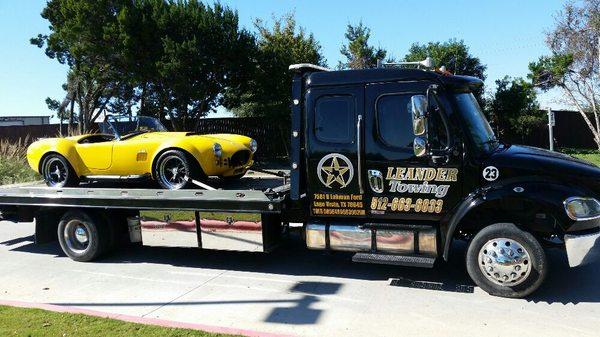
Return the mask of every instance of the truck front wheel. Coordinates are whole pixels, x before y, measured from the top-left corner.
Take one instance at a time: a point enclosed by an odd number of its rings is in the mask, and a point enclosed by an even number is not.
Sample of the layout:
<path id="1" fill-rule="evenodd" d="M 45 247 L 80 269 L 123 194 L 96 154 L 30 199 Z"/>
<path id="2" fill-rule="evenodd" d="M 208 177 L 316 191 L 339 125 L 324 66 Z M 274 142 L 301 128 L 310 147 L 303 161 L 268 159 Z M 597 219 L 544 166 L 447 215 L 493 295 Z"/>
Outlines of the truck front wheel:
<path id="1" fill-rule="evenodd" d="M 466 267 L 471 278 L 478 286 L 488 293 L 495 296 L 514 298 L 522 298 L 534 292 L 543 282 L 547 273 L 547 266 L 546 257 L 542 247 L 533 235 L 518 228 L 512 223 L 499 223 L 487 227 L 478 232 L 469 245 L 466 257 Z"/>
<path id="2" fill-rule="evenodd" d="M 76 261 L 85 262 L 92 261 L 107 250 L 110 240 L 110 234 L 106 225 L 99 216 L 92 217 L 88 213 L 77 210 L 73 210 L 66 213 L 59 222 L 58 229 L 58 238 L 62 249 L 67 256 Z"/>

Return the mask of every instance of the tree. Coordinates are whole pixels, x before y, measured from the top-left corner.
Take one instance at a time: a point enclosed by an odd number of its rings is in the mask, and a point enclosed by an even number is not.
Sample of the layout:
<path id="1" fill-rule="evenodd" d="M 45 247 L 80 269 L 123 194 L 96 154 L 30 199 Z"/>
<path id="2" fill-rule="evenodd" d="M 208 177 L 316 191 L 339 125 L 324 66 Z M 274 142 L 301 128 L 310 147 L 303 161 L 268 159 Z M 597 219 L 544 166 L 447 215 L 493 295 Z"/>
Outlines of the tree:
<path id="1" fill-rule="evenodd" d="M 346 30 L 345 37 L 348 42 L 341 47 L 340 51 L 347 61 L 343 62 L 339 62 L 338 69 L 363 69 L 376 67 L 378 60 L 386 59 L 387 51 L 379 47 L 375 47 L 369 44 L 369 40 L 371 36 L 371 30 L 361 22 L 357 25 L 348 24 Z"/>
<path id="2" fill-rule="evenodd" d="M 579 2 L 568 2 L 557 15 L 554 29 L 546 34 L 546 43 L 553 54 L 547 56 L 543 56 L 529 65 L 530 72 L 529 77 L 536 86 L 545 92 L 556 87 L 562 92 L 566 102 L 576 108 L 588 127 L 599 149 L 600 149 L 600 112 L 599 99 L 600 77 L 599 48 L 598 44 L 600 39 L 600 0 L 586 0 Z"/>
<path id="3" fill-rule="evenodd" d="M 96 118 L 107 111 L 131 113 L 133 108 L 139 105 L 140 113 L 163 117 L 168 114 L 174 129 L 183 130 L 193 129 L 197 119 L 205 115 L 221 103 L 225 89 L 242 86 L 250 64 L 248 57 L 254 47 L 253 35 L 244 30 L 239 29 L 237 12 L 217 3 L 211 7 L 197 0 L 183 1 L 143 0 L 102 0 L 96 1 L 74 0 L 50 0 L 41 15 L 50 22 L 50 34 L 33 38 L 31 42 L 46 51 L 46 55 L 70 66 L 70 76 L 74 77 L 76 95 L 70 95 L 77 104 L 81 132 L 90 130 Z"/>
<path id="4" fill-rule="evenodd" d="M 522 141 L 526 135 L 543 121 L 545 114 L 539 108 L 535 90 L 532 84 L 521 78 L 512 79 L 507 76 L 502 79 L 496 80 L 497 87 L 495 92 L 488 102 L 488 110 L 499 131 L 500 136 L 514 135 L 520 137 Z"/>
<path id="5" fill-rule="evenodd" d="M 459 75 L 464 75 L 476 77 L 483 81 L 486 77 L 485 72 L 487 67 L 481 63 L 480 59 L 470 54 L 468 46 L 461 40 L 452 39 L 445 42 L 430 42 L 425 44 L 413 43 L 404 58 L 405 61 L 421 61 L 430 56 L 438 67 L 445 66 L 449 72 Z M 480 105 L 484 106 L 483 88 L 481 88 L 474 93 Z"/>
<path id="6" fill-rule="evenodd" d="M 222 103 L 226 89 L 235 89 L 244 85 L 251 68 L 249 56 L 254 48 L 255 42 L 253 36 L 248 31 L 239 29 L 238 16 L 236 12 L 217 3 L 212 8 L 198 1 L 172 2 L 157 19 L 163 50 L 162 56 L 156 64 L 160 78 L 156 83 L 158 103 L 161 108 L 167 111 L 175 128 L 186 130 L 193 129 L 199 118 L 204 116 Z"/>
<path id="7" fill-rule="evenodd" d="M 284 123 L 290 119 L 290 107 L 291 101 L 290 90 L 293 74 L 288 68 L 291 64 L 308 63 L 324 66 L 325 60 L 321 53 L 321 47 L 312 34 L 306 33 L 302 27 L 298 27 L 294 15 L 290 13 L 280 18 L 273 18 L 274 22 L 272 27 L 267 27 L 262 20 L 256 20 L 255 25 L 258 32 L 257 41 L 257 48 L 254 53 L 255 63 L 252 71 L 247 74 L 247 85 L 236 90 L 229 89 L 225 101 L 225 106 L 231 109 L 238 116 L 261 116 Z"/>
<path id="8" fill-rule="evenodd" d="M 87 1 L 53 0 L 47 3 L 41 15 L 50 22 L 51 33 L 47 35 L 40 34 L 36 37 L 31 39 L 31 43 L 41 48 L 45 48 L 45 52 L 48 57 L 55 59 L 62 64 L 67 64 L 70 68 L 69 76 L 76 78 L 78 96 L 71 99 L 76 99 L 79 111 L 79 125 L 81 133 L 90 130 L 94 121 L 104 110 L 112 95 L 112 91 L 118 84 L 120 79 L 117 75 L 112 60 L 116 54 L 115 49 L 118 45 L 116 38 L 118 29 L 115 10 L 123 6 L 126 1 L 114 0 Z"/>

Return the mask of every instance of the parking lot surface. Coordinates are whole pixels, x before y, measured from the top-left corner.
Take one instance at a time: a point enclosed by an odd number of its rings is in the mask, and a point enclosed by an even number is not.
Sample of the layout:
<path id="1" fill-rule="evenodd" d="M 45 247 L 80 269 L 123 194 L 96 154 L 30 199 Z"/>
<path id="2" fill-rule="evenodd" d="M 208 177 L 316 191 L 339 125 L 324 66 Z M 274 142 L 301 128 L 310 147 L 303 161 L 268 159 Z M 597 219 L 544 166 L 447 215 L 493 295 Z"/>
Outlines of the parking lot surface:
<path id="1" fill-rule="evenodd" d="M 38 245 L 33 244 L 34 224 L 2 221 L 0 225 L 0 300 L 23 301 L 74 307 L 110 313 L 299 336 L 425 336 L 429 335 L 500 336 L 511 334 L 522 336 L 598 336 L 600 324 L 600 263 L 570 270 L 563 255 L 557 251 L 548 251 L 551 269 L 547 281 L 538 292 L 528 299 L 516 300 L 492 297 L 472 285 L 463 266 L 464 245 L 459 244 L 449 264 L 441 263 L 434 270 L 351 263 L 349 254 L 334 254 L 304 249 L 298 233 L 294 233 L 280 248 L 270 254 L 256 254 L 168 248 L 134 247 L 119 250 L 94 263 L 77 263 L 65 257 L 57 243 Z"/>

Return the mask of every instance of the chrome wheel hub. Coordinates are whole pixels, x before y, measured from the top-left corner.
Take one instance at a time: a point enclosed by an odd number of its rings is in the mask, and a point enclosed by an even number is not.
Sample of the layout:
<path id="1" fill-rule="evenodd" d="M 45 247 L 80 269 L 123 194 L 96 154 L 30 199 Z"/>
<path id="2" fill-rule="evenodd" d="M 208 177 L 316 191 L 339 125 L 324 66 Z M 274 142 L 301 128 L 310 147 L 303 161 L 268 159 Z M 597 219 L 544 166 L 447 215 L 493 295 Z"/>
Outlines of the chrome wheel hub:
<path id="1" fill-rule="evenodd" d="M 188 179 L 188 173 L 184 163 L 182 159 L 177 156 L 170 156 L 161 161 L 159 168 L 159 178 L 163 184 L 169 187 L 169 189 L 179 189 L 183 187 L 186 183 Z"/>
<path id="2" fill-rule="evenodd" d="M 63 236 L 66 244 L 70 250 L 74 252 L 79 254 L 83 253 L 88 249 L 90 240 L 90 233 L 86 224 L 81 222 L 77 220 L 72 220 L 66 224 L 64 229 Z"/>
<path id="3" fill-rule="evenodd" d="M 44 178 L 51 186 L 55 186 L 59 187 L 63 185 L 66 181 L 68 176 L 68 171 L 64 164 L 60 159 L 56 158 L 50 158 L 44 165 Z"/>
<path id="4" fill-rule="evenodd" d="M 506 238 L 491 239 L 482 247 L 478 255 L 479 267 L 485 277 L 489 280 L 496 284 L 506 286 L 515 286 L 526 280 L 531 270 L 531 260 L 529 252 L 519 243 L 514 240 Z"/>
<path id="5" fill-rule="evenodd" d="M 79 226 L 75 231 L 75 238 L 79 243 L 84 244 L 88 242 L 88 234 L 86 229 L 84 228 L 86 227 Z"/>

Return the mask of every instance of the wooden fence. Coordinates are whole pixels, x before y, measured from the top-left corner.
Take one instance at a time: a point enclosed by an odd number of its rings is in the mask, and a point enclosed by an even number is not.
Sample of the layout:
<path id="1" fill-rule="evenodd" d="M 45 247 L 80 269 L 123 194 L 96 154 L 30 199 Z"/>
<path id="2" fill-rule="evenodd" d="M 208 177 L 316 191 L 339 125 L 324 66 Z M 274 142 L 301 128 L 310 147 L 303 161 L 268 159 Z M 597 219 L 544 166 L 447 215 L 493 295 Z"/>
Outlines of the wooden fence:
<path id="1" fill-rule="evenodd" d="M 574 111 L 560 110 L 554 110 L 556 124 L 553 128 L 555 147 L 589 149 L 596 149 L 597 147 L 594 141 L 593 136 L 580 114 Z M 529 145 L 544 148 L 549 148 L 549 131 L 546 119 L 542 123 L 532 130 L 530 134 L 525 137 L 521 137 L 509 134 L 502 135 L 501 139 L 509 143 Z"/>
<path id="2" fill-rule="evenodd" d="M 262 118 L 257 118 L 250 117 L 246 118 L 212 118 L 202 119 L 199 124 L 198 131 L 201 133 L 230 133 L 246 135 L 256 140 L 258 144 L 259 148 L 256 155 L 256 160 L 269 160 L 289 157 L 290 128 L 286 123 L 278 123 Z M 32 142 L 40 138 L 59 137 L 59 124 L 48 124 L 50 125 L 20 126 L 4 126 L 0 127 L 0 140 L 6 140 L 13 142 L 27 138 L 28 142 Z M 63 134 L 67 134 L 67 126 L 63 124 Z"/>
<path id="3" fill-rule="evenodd" d="M 289 158 L 290 129 L 286 122 L 279 122 L 268 119 L 248 117 L 249 118 L 207 118 L 200 121 L 198 130 L 202 133 L 230 133 L 246 135 L 255 139 L 260 146 L 256 156 L 258 160 L 269 160 L 277 158 Z M 560 147 L 595 149 L 596 146 L 591 133 L 578 113 L 571 111 L 555 111 L 556 125 L 554 129 L 555 146 Z M 29 141 L 47 137 L 56 137 L 59 133 L 59 124 L 28 126 L 12 126 L 0 127 L 0 139 L 13 142 L 29 136 Z M 542 123 L 527 136 L 523 138 L 508 134 L 502 136 L 502 140 L 510 143 L 530 145 L 544 148 L 548 148 L 548 129 L 546 123 Z M 66 133 L 66 125 L 63 125 L 63 132 Z"/>

